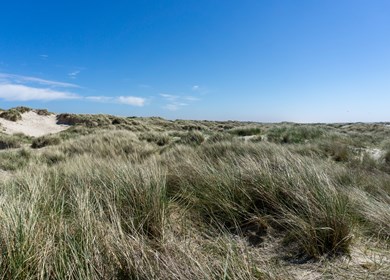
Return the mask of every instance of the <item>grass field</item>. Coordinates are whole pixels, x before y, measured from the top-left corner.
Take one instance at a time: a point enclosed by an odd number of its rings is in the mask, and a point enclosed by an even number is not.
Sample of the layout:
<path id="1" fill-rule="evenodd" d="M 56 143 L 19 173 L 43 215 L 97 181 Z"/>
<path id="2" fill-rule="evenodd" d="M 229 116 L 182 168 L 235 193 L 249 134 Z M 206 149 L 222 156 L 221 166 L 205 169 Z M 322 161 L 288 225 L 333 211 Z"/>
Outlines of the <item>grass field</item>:
<path id="1" fill-rule="evenodd" d="M 22 135 L 0 135 L 0 279 L 377 279 L 390 279 L 390 126 L 384 123 L 314 124 L 309 125 L 288 123 L 271 124 L 231 122 L 193 121 L 170 121 L 159 118 L 123 118 L 105 115 L 78 115 L 64 114 L 58 116 L 59 123 L 72 125 L 69 129 L 57 134 L 35 138 Z M 7 117 L 19 116 L 14 109 Z"/>

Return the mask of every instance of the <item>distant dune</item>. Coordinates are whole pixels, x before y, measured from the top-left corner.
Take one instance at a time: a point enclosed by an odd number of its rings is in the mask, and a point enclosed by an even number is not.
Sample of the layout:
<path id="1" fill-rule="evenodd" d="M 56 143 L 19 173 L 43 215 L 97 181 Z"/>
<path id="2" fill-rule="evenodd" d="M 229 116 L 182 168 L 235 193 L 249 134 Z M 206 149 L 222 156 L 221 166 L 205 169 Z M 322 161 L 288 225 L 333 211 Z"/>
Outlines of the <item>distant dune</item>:
<path id="1" fill-rule="evenodd" d="M 62 125 L 57 124 L 56 116 L 55 114 L 45 115 L 40 115 L 33 111 L 29 111 L 22 114 L 21 113 L 22 119 L 17 121 L 12 121 L 0 118 L 0 122 L 1 128 L 5 133 L 9 134 L 22 133 L 26 135 L 31 136 L 37 137 L 66 130 L 70 126 L 66 125 Z"/>

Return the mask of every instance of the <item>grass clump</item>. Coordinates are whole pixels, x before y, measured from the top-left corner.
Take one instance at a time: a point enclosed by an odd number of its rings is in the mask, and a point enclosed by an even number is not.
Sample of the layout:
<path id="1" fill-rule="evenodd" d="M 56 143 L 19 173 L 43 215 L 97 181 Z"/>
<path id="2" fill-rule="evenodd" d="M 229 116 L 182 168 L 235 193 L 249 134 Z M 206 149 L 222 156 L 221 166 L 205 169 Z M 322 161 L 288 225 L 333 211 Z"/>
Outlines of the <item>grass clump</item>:
<path id="1" fill-rule="evenodd" d="M 37 109 L 35 110 L 34 110 L 38 115 L 43 116 L 49 116 L 53 114 L 53 113 L 50 112 L 46 109 Z"/>
<path id="2" fill-rule="evenodd" d="M 16 148 L 20 148 L 21 146 L 21 141 L 19 137 L 15 136 L 0 134 L 0 150 L 7 149 Z"/>
<path id="3" fill-rule="evenodd" d="M 239 128 L 235 128 L 228 130 L 228 132 L 234 135 L 241 136 L 248 136 L 257 135 L 261 133 L 262 131 L 260 128 L 256 127 L 237 127 Z"/>
<path id="4" fill-rule="evenodd" d="M 214 133 L 207 138 L 207 142 L 210 143 L 217 143 L 227 141 L 232 141 L 233 137 L 233 135 L 229 133 L 221 132 L 218 132 Z"/>
<path id="5" fill-rule="evenodd" d="M 48 136 L 43 136 L 33 139 L 31 146 L 34 149 L 42 148 L 46 146 L 48 146 L 57 145 L 61 143 L 61 138 L 55 135 L 46 135 Z"/>
<path id="6" fill-rule="evenodd" d="M 0 170 L 16 171 L 25 167 L 28 166 L 33 157 L 32 152 L 31 154 L 30 150 L 24 149 L 19 149 L 21 150 L 11 151 L 5 151 L 0 153 Z"/>
<path id="7" fill-rule="evenodd" d="M 237 143 L 229 145 L 223 154 L 212 156 L 208 149 L 218 150 L 227 144 L 220 143 L 197 151 L 182 150 L 170 160 L 169 166 L 173 166 L 168 184 L 172 192 L 178 191 L 185 200 L 185 205 L 191 205 L 198 214 L 216 226 L 236 231 L 243 230 L 242 225 L 246 224 L 254 217 L 260 217 L 259 221 L 263 221 L 268 219 L 269 223 L 277 223 L 283 231 L 287 238 L 299 245 L 297 253 L 303 253 L 310 257 L 316 258 L 326 253 L 347 253 L 351 239 L 351 223 L 348 214 L 348 200 L 341 195 L 335 186 L 329 183 L 331 167 L 324 166 L 329 171 L 321 171 L 311 167 L 315 163 L 307 159 L 298 157 L 279 147 L 260 144 L 248 144 Z M 264 228 L 260 223 L 259 229 Z M 261 230 L 258 235 L 262 234 Z"/>
<path id="8" fill-rule="evenodd" d="M 190 131 L 181 136 L 180 143 L 187 145 L 198 145 L 202 144 L 205 140 L 205 138 L 201 132 L 197 131 Z"/>
<path id="9" fill-rule="evenodd" d="M 370 194 L 361 190 L 357 189 L 351 189 L 351 196 L 353 199 L 354 209 L 359 217 L 365 222 L 364 227 L 374 236 L 378 236 L 388 241 L 390 237 L 390 213 L 389 209 L 390 201 L 390 193 L 382 191 L 381 189 L 377 195 Z"/>
<path id="10" fill-rule="evenodd" d="M 149 132 L 145 132 L 147 133 L 142 133 L 139 138 L 142 141 L 146 141 L 150 143 L 154 143 L 158 145 L 159 146 L 164 146 L 170 143 L 170 138 L 168 134 L 163 133 L 159 133 L 153 132 L 155 133 Z"/>
<path id="11" fill-rule="evenodd" d="M 0 113 L 0 118 L 6 119 L 7 120 L 16 122 L 17 121 L 22 119 L 21 113 L 17 110 L 13 109 L 9 109 L 11 110 L 4 111 Z"/>
<path id="12" fill-rule="evenodd" d="M 40 160 L 50 165 L 51 165 L 59 163 L 66 160 L 66 158 L 65 154 L 60 151 L 54 150 L 48 150 L 50 151 L 45 151 L 41 156 Z"/>
<path id="13" fill-rule="evenodd" d="M 316 127 L 306 126 L 282 126 L 280 127 L 273 127 L 267 131 L 267 139 L 272 142 L 276 143 L 285 144 L 303 143 L 307 141 L 313 140 L 321 137 L 324 133 L 322 129 Z"/>
<path id="14" fill-rule="evenodd" d="M 18 121 L 22 119 L 22 114 L 29 112 L 34 112 L 39 115 L 43 116 L 47 116 L 52 114 L 54 113 L 50 113 L 48 110 L 44 109 L 34 109 L 27 107 L 23 106 L 19 106 L 5 111 L 1 110 L 0 111 L 0 117 L 11 121 Z"/>
<path id="15" fill-rule="evenodd" d="M 350 147 L 345 143 L 336 140 L 336 141 L 330 140 L 332 141 L 326 141 L 319 143 L 319 147 L 325 154 L 326 155 L 330 157 L 334 160 L 340 162 L 346 162 L 350 160 L 352 155 L 351 152 L 352 154 Z"/>
<path id="16" fill-rule="evenodd" d="M 21 114 L 32 111 L 34 109 L 32 109 L 28 107 L 23 106 L 20 106 L 16 107 L 13 109 L 17 111 Z"/>

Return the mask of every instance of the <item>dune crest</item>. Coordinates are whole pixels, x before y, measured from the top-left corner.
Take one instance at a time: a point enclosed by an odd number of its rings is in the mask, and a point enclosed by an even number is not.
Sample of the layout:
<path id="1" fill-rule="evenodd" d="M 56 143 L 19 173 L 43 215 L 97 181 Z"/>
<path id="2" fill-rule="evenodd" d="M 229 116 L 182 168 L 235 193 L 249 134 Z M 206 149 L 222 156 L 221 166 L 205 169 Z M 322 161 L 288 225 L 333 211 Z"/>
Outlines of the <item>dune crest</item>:
<path id="1" fill-rule="evenodd" d="M 56 115 L 53 114 L 49 115 L 39 115 L 33 111 L 22 113 L 22 119 L 16 122 L 7 120 L 0 118 L 0 128 L 3 132 L 7 134 L 24 133 L 25 135 L 37 137 L 45 135 L 59 132 L 65 130 L 70 126 L 60 124 L 62 125 L 57 124 Z"/>

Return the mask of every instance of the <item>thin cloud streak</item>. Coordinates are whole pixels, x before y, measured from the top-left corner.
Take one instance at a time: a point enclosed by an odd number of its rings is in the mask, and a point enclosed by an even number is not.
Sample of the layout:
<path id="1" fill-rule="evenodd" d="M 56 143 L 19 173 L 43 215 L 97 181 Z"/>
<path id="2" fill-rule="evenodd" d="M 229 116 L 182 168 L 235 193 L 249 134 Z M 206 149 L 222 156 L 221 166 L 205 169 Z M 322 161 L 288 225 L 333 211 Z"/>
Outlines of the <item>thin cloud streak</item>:
<path id="1" fill-rule="evenodd" d="M 191 87 L 191 89 L 194 93 L 201 94 L 201 95 L 208 94 L 210 92 L 209 89 L 206 88 L 202 86 L 196 85 L 195 85 Z"/>
<path id="2" fill-rule="evenodd" d="M 6 81 L 7 82 L 11 84 L 15 84 L 36 83 L 41 85 L 45 85 L 54 87 L 71 88 L 81 88 L 81 87 L 75 84 L 62 82 L 47 80 L 35 77 L 25 76 L 12 74 L 4 73 L 0 73 L 0 80 Z"/>
<path id="3" fill-rule="evenodd" d="M 185 100 L 190 101 L 199 101 L 200 99 L 196 97 L 191 96 L 188 96 L 184 97 Z"/>
<path id="4" fill-rule="evenodd" d="M 76 94 L 69 92 L 58 91 L 46 88 L 39 88 L 31 87 L 23 85 L 7 84 L 0 84 L 0 98 L 9 101 L 45 101 L 71 99 L 78 99 L 81 97 Z"/>
<path id="5" fill-rule="evenodd" d="M 67 91 L 52 89 L 56 87 L 67 88 L 82 88 L 77 85 L 73 84 L 47 80 L 34 77 L 4 73 L 0 73 L 0 100 L 11 101 L 49 101 L 71 99 L 79 99 L 94 102 L 108 103 L 121 104 L 140 107 L 144 106 L 146 102 L 145 98 L 133 96 L 119 96 L 115 97 L 105 96 L 83 96 Z M 81 71 L 76 69 L 76 71 L 69 73 L 69 75 L 74 77 Z M 27 84 L 34 84 L 33 86 Z"/>
<path id="6" fill-rule="evenodd" d="M 121 96 L 117 97 L 99 96 L 88 96 L 84 99 L 93 102 L 108 103 L 112 103 L 128 105 L 140 107 L 144 106 L 146 102 L 146 99 L 144 98 L 133 96 Z"/>
<path id="7" fill-rule="evenodd" d="M 169 104 L 168 104 L 164 106 L 164 108 L 170 111 L 177 111 L 180 107 L 187 106 L 190 104 L 178 102 L 174 102 Z"/>
<path id="8" fill-rule="evenodd" d="M 79 70 L 75 70 L 75 71 L 68 73 L 68 76 L 72 79 L 76 79 L 77 75 L 82 71 Z"/>
<path id="9" fill-rule="evenodd" d="M 159 95 L 162 97 L 167 100 L 172 101 L 176 100 L 180 97 L 176 95 L 166 94 L 163 93 Z"/>
<path id="10" fill-rule="evenodd" d="M 165 109 L 171 111 L 176 111 L 180 109 L 180 108 L 184 106 L 188 106 L 189 104 L 184 101 L 192 102 L 200 100 L 199 98 L 192 96 L 181 96 L 170 94 L 162 93 L 160 94 L 159 94 L 163 99 L 167 101 L 168 104 L 166 104 L 162 107 Z"/>
<path id="11" fill-rule="evenodd" d="M 109 103 L 113 101 L 113 98 L 112 97 L 102 96 L 88 96 L 84 98 L 89 101 L 105 103 Z"/>

